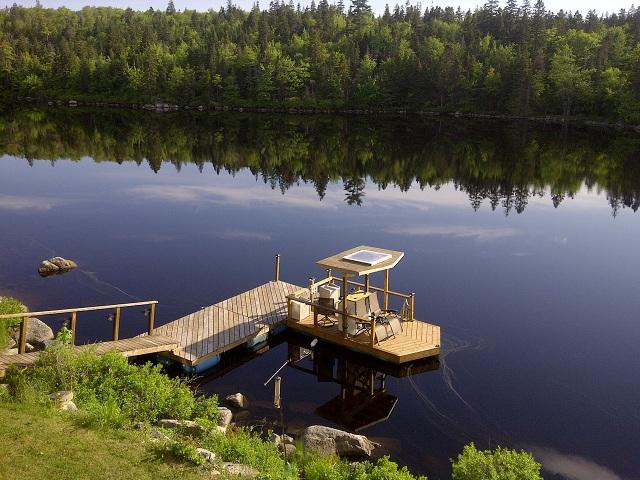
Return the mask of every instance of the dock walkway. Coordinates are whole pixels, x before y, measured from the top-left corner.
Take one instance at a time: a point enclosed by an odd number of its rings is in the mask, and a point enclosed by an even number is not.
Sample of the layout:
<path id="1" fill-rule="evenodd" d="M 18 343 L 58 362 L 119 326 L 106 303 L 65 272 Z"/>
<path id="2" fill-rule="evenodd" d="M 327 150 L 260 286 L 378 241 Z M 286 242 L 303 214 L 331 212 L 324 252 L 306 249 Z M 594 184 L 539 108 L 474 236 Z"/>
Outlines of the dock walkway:
<path id="1" fill-rule="evenodd" d="M 215 359 L 221 354 L 242 344 L 250 342 L 285 323 L 288 315 L 287 296 L 301 287 L 277 280 L 269 282 L 250 290 L 155 328 L 155 332 L 175 339 L 179 345 L 169 356 L 188 367 L 195 367 Z"/>
<path id="2" fill-rule="evenodd" d="M 101 355 L 109 351 L 116 350 L 126 357 L 138 356 L 148 354 L 172 351 L 178 347 L 178 343 L 173 339 L 161 334 L 154 334 L 149 336 L 113 341 L 109 341 L 83 345 L 74 347 L 78 350 L 92 348 L 96 354 Z M 4 376 L 5 372 L 9 365 L 14 365 L 20 367 L 27 367 L 35 364 L 41 352 L 32 352 L 14 355 L 0 355 L 0 378 Z"/>

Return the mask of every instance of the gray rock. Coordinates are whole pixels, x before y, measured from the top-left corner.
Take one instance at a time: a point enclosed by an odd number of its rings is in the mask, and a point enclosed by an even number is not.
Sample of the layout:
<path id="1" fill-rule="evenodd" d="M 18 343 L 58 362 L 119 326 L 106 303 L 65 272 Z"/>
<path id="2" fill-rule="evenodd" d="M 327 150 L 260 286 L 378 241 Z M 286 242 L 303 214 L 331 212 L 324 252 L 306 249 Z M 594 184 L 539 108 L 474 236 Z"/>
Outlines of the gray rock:
<path id="1" fill-rule="evenodd" d="M 53 330 L 46 324 L 37 318 L 32 316 L 28 321 L 26 342 L 34 347 L 35 350 L 40 350 L 45 348 L 45 342 L 53 340 L 54 336 Z M 18 325 L 12 329 L 11 335 L 16 343 L 16 345 L 19 341 L 20 331 L 20 326 Z"/>
<path id="2" fill-rule="evenodd" d="M 218 407 L 218 425 L 226 430 L 232 420 L 233 416 L 232 412 L 226 407 Z"/>
<path id="3" fill-rule="evenodd" d="M 56 401 L 61 403 L 70 402 L 74 399 L 74 395 L 72 391 L 61 391 L 50 394 L 49 397 L 51 400 Z"/>
<path id="4" fill-rule="evenodd" d="M 216 457 L 215 453 L 212 452 L 208 450 L 201 448 L 197 448 L 196 450 L 197 454 L 203 458 L 207 463 L 212 463 L 215 461 Z"/>
<path id="5" fill-rule="evenodd" d="M 295 455 L 296 451 L 296 446 L 292 444 L 280 444 L 279 449 L 284 455 L 287 459 L 291 458 Z"/>
<path id="6" fill-rule="evenodd" d="M 233 407 L 238 408 L 247 408 L 248 404 L 247 398 L 241 393 L 237 393 L 235 394 L 229 395 L 224 398 L 225 403 Z"/>
<path id="7" fill-rule="evenodd" d="M 52 340 L 46 340 L 42 342 L 42 346 L 44 350 L 46 350 L 55 346 L 58 342 L 54 339 Z"/>
<path id="8" fill-rule="evenodd" d="M 197 436 L 202 433 L 204 429 L 194 421 L 187 420 L 165 419 L 161 419 L 158 423 L 160 427 L 168 429 L 177 429 L 183 431 L 188 435 L 193 436 Z"/>
<path id="9" fill-rule="evenodd" d="M 222 466 L 225 471 L 230 475 L 240 476 L 246 478 L 256 478 L 260 472 L 254 468 L 248 465 L 226 462 Z"/>
<path id="10" fill-rule="evenodd" d="M 65 259 L 61 257 L 54 257 L 43 261 L 40 265 L 38 269 L 39 274 L 44 277 L 55 274 L 59 274 L 67 272 L 78 267 L 77 263 L 71 260 Z"/>
<path id="11" fill-rule="evenodd" d="M 74 402 L 72 401 L 67 401 L 65 402 L 61 402 L 59 406 L 59 410 L 63 411 L 67 411 L 74 412 L 78 410 L 78 408 Z"/>
<path id="12" fill-rule="evenodd" d="M 134 426 L 135 429 L 139 430 L 143 430 L 145 427 L 145 423 L 143 422 L 137 422 Z"/>
<path id="13" fill-rule="evenodd" d="M 324 426 L 315 425 L 305 428 L 300 437 L 305 449 L 319 454 L 328 455 L 336 455 L 349 457 L 370 456 L 375 447 L 379 445 L 369 440 L 367 437 Z"/>
<path id="14" fill-rule="evenodd" d="M 157 429 L 152 429 L 149 434 L 149 435 L 152 439 L 161 441 L 166 442 L 170 441 L 170 438 L 165 434 L 159 430 Z"/>

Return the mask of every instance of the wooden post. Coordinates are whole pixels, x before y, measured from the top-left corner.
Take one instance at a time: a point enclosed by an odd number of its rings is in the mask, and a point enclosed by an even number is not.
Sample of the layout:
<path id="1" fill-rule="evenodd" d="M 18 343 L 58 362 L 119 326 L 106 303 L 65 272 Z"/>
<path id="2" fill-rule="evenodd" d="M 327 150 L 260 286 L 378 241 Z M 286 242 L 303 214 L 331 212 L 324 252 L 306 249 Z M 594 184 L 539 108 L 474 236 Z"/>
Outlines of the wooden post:
<path id="1" fill-rule="evenodd" d="M 415 293 L 411 291 L 409 299 L 409 321 L 414 321 L 414 315 L 415 297 Z"/>
<path id="2" fill-rule="evenodd" d="M 76 336 L 77 316 L 77 312 L 72 312 L 71 315 L 70 325 L 71 329 L 71 345 L 75 345 Z"/>
<path id="3" fill-rule="evenodd" d="M 332 275 L 332 270 L 329 268 L 327 268 L 326 271 L 326 278 L 330 278 Z"/>
<path id="4" fill-rule="evenodd" d="M 292 302 L 290 298 L 287 298 L 287 313 L 288 317 L 287 320 L 291 320 L 292 314 Z"/>
<path id="5" fill-rule="evenodd" d="M 342 282 L 342 298 L 343 296 L 342 305 L 342 315 L 343 337 L 347 339 L 347 304 L 348 284 L 347 275 L 343 273 Z"/>
<path id="6" fill-rule="evenodd" d="M 389 293 L 388 295 L 389 287 L 389 269 L 388 269 L 384 271 L 384 289 L 383 293 L 384 303 L 384 309 L 387 310 L 389 309 L 388 303 Z"/>
<path id="7" fill-rule="evenodd" d="M 280 280 L 280 258 L 281 258 L 280 254 L 276 254 L 275 257 L 275 280 L 276 282 Z"/>
<path id="8" fill-rule="evenodd" d="M 22 354 L 26 352 L 26 343 L 28 331 L 28 327 L 29 317 L 23 315 L 21 323 L 19 343 L 18 350 L 18 354 Z"/>
<path id="9" fill-rule="evenodd" d="M 313 304 L 314 299 L 313 288 L 314 282 L 315 284 L 315 279 L 311 277 L 308 279 L 309 287 L 309 296 L 310 302 L 312 302 Z"/>
<path id="10" fill-rule="evenodd" d="M 151 304 L 150 307 L 148 323 L 148 334 L 151 335 L 154 333 L 155 316 L 156 304 Z"/>
<path id="11" fill-rule="evenodd" d="M 364 288 L 365 292 L 369 292 L 370 282 L 369 278 L 369 274 L 365 274 L 365 279 Z"/>
<path id="12" fill-rule="evenodd" d="M 317 328 L 318 326 L 318 311 L 315 305 L 312 305 L 313 312 L 314 318 L 314 328 Z"/>
<path id="13" fill-rule="evenodd" d="M 119 339 L 119 328 L 121 313 L 121 309 L 122 308 L 118 307 L 115 310 L 115 316 L 113 322 L 113 340 L 115 341 Z"/>

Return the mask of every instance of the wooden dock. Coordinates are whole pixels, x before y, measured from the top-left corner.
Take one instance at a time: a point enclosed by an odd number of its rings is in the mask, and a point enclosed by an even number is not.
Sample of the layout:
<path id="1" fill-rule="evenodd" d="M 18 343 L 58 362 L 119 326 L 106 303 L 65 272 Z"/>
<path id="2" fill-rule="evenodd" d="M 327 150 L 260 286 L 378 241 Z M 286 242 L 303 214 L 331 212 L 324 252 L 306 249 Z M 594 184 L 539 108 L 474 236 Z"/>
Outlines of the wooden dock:
<path id="1" fill-rule="evenodd" d="M 217 359 L 219 355 L 242 344 L 250 343 L 260 338 L 266 338 L 268 332 L 284 324 L 287 318 L 287 296 L 301 287 L 278 280 L 274 280 L 195 312 L 156 328 L 154 331 L 175 339 L 180 346 L 167 355 L 188 367 L 204 366 Z"/>
<path id="2" fill-rule="evenodd" d="M 96 354 L 101 355 L 109 351 L 117 351 L 126 357 L 130 357 L 155 353 L 171 351 L 178 347 L 178 343 L 172 338 L 159 334 L 154 334 L 149 336 L 127 339 L 75 346 L 76 350 L 87 349 L 92 349 Z M 35 364 L 41 352 L 32 352 L 14 355 L 0 355 L 0 378 L 4 376 L 5 372 L 9 365 L 14 365 L 20 367 L 27 367 Z"/>

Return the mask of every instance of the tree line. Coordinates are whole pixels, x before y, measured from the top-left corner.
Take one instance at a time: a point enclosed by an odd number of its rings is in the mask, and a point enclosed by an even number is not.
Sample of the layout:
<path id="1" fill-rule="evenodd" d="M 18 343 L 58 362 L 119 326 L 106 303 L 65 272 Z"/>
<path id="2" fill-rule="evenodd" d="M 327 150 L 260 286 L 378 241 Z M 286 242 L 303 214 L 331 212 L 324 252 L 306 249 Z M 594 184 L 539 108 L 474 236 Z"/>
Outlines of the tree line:
<path id="1" fill-rule="evenodd" d="M 148 113 L 117 110 L 38 110 L 16 109 L 0 115 L 0 154 L 26 158 L 29 162 L 92 158 L 98 162 L 134 162 L 147 165 L 154 171 L 171 166 L 178 169 L 195 164 L 202 172 L 206 168 L 231 174 L 248 169 L 260 180 L 284 193 L 302 182 L 312 184 L 322 200 L 330 183 L 342 183 L 346 202 L 355 206 L 366 202 L 367 188 L 436 189 L 449 184 L 468 195 L 470 207 L 501 210 L 506 214 L 523 212 L 532 198 L 543 197 L 556 207 L 579 192 L 584 186 L 604 192 L 615 216 L 623 207 L 636 211 L 640 206 L 640 138 L 628 135 L 593 135 L 592 131 L 576 130 L 561 132 L 555 127 L 532 127 L 529 123 L 467 122 L 453 119 L 444 122 L 423 117 L 413 120 L 339 116 L 296 116 L 240 113 L 226 114 Z"/>
<path id="2" fill-rule="evenodd" d="M 0 10 L 0 84 L 6 97 L 26 96 L 138 102 L 160 100 L 188 104 L 243 106 L 432 110 L 513 114 L 518 115 L 545 114 L 581 115 L 640 123 L 640 9 L 632 8 L 604 16 L 592 11 L 584 16 L 579 12 L 549 12 L 542 1 L 510 0 L 503 6 L 492 0 L 474 11 L 406 4 L 384 9 L 384 14 L 375 16 L 366 0 L 352 0 L 350 5 L 319 0 L 305 7 L 281 0 L 272 0 L 264 10 L 258 2 L 247 12 L 230 3 L 216 11 L 177 11 L 171 1 L 165 11 L 86 7 L 80 10 L 11 7 Z"/>

